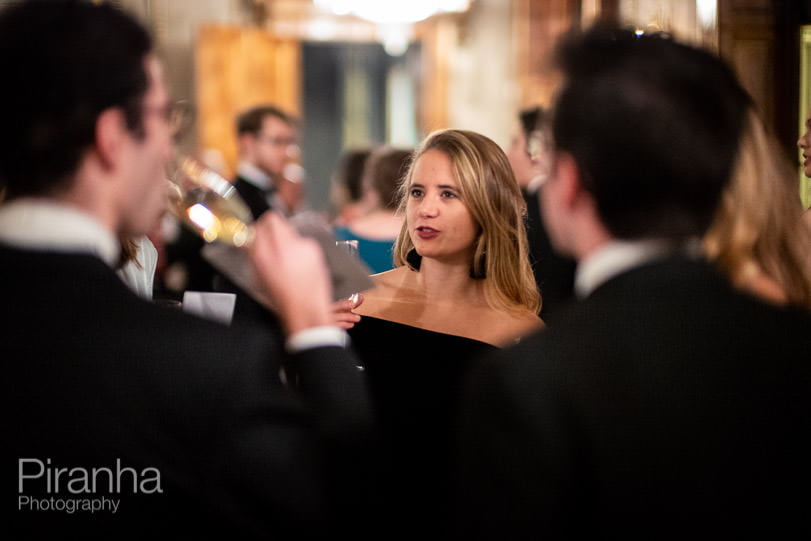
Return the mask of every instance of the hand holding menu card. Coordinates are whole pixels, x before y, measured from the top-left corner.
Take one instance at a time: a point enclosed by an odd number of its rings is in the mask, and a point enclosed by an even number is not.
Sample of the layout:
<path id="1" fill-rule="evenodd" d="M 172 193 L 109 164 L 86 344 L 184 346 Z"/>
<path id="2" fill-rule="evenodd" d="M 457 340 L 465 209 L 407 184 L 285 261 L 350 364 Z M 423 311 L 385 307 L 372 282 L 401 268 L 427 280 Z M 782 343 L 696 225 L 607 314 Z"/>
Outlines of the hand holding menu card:
<path id="1" fill-rule="evenodd" d="M 170 208 L 183 223 L 198 233 L 209 243 L 202 251 L 202 256 L 221 273 L 257 301 L 266 306 L 273 307 L 259 285 L 247 253 L 242 249 L 253 241 L 252 217 L 247 207 L 231 184 L 219 174 L 189 156 L 178 156 L 169 175 L 170 185 Z M 373 281 L 369 278 L 370 270 L 358 260 L 336 246 L 332 228 L 316 213 L 302 213 L 289 221 L 301 235 L 315 239 L 322 248 L 331 277 L 334 301 L 373 287 Z"/>

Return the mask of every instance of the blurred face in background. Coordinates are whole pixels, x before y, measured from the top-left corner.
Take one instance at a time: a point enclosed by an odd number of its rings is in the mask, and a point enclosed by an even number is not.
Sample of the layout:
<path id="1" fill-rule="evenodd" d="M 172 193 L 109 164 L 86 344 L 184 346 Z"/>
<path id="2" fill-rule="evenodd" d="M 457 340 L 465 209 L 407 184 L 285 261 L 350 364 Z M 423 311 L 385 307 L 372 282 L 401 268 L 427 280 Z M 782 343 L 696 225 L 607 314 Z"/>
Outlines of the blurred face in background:
<path id="1" fill-rule="evenodd" d="M 523 130 L 518 127 L 515 132 L 511 140 L 511 143 L 506 153 L 514 174 L 519 185 L 523 188 L 527 186 L 536 174 L 533 162 L 527 150 L 527 140 Z"/>
<path id="2" fill-rule="evenodd" d="M 531 132 L 528 139 L 520 128 L 513 138 L 507 154 L 510 164 L 519 186 L 523 189 L 533 189 L 548 177 L 551 164 L 551 144 L 548 130 L 537 129 Z"/>
<path id="3" fill-rule="evenodd" d="M 297 133 L 294 127 L 275 116 L 265 116 L 262 121 L 262 126 L 258 133 L 245 135 L 246 149 L 244 158 L 267 174 L 272 177 L 278 177 L 283 174 L 285 166 L 297 157 Z"/>
<path id="4" fill-rule="evenodd" d="M 806 128 L 804 134 L 798 139 L 797 144 L 802 153 L 802 165 L 805 176 L 811 178 L 811 112 L 809 112 L 809 116 L 806 120 Z"/>

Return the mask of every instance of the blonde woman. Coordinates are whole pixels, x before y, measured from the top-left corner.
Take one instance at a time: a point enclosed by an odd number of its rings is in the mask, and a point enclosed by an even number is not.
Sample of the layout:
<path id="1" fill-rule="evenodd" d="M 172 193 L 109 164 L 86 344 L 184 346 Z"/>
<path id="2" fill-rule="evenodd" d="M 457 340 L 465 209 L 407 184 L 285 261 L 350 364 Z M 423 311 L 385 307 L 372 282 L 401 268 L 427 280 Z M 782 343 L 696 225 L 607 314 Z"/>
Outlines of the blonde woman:
<path id="1" fill-rule="evenodd" d="M 796 177 L 786 162 L 780 159 L 780 151 L 766 132 L 762 123 L 754 111 L 750 109 L 732 181 L 725 192 L 719 212 L 704 240 L 705 251 L 716 262 L 737 287 L 766 301 L 780 305 L 793 305 L 811 309 L 811 230 L 803 225 L 803 209 L 795 181 Z"/>
<path id="2" fill-rule="evenodd" d="M 446 130 L 432 133 L 416 152 L 400 190 L 399 212 L 406 218 L 394 247 L 395 269 L 374 276 L 376 287 L 364 293 L 364 303 L 353 311 L 360 315 L 446 334 L 464 337 L 500 347 L 513 343 L 521 336 L 541 326 L 541 321 L 536 315 L 541 300 L 527 258 L 527 246 L 524 229 L 525 206 L 508 161 L 502 150 L 490 139 L 471 131 Z"/>
<path id="3" fill-rule="evenodd" d="M 439 522 L 446 513 L 449 460 L 458 395 L 466 369 L 476 356 L 516 342 L 520 337 L 543 326 L 538 316 L 540 298 L 528 260 L 524 224 L 525 204 L 506 156 L 497 144 L 481 134 L 457 129 L 432 132 L 415 152 L 399 191 L 399 211 L 406 217 L 394 247 L 395 269 L 373 276 L 376 286 L 363 294 L 364 302 L 354 310 L 360 319 L 350 331 L 353 347 L 365 366 L 383 438 L 384 482 L 391 490 L 380 513 L 397 524 L 408 524 L 416 514 L 421 524 Z"/>

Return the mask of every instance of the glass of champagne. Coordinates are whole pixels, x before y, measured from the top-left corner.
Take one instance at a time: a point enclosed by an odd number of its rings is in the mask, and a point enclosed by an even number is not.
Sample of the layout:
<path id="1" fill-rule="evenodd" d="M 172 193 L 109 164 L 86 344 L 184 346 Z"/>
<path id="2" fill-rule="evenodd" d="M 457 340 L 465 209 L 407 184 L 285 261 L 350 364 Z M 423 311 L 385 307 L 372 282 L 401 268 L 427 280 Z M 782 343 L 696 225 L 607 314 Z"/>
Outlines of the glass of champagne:
<path id="1" fill-rule="evenodd" d="M 252 227 L 253 218 L 250 211 L 230 182 L 214 171 L 190 156 L 179 155 L 172 164 L 169 176 L 170 183 L 169 192 L 170 209 L 179 220 L 196 232 L 207 242 L 219 241 L 238 247 L 248 246 L 252 241 L 254 234 Z"/>
<path id="2" fill-rule="evenodd" d="M 260 302 L 268 305 L 250 265 L 247 255 L 242 248 L 249 246 L 254 240 L 253 218 L 251 212 L 231 183 L 215 171 L 190 156 L 179 155 L 174 161 L 169 174 L 169 199 L 171 212 L 184 224 L 200 235 L 208 244 L 201 252 L 205 259 L 238 286 Z M 300 215 L 295 219 L 288 220 L 300 235 L 314 238 L 322 248 L 331 276 L 334 296 L 343 296 L 372 287 L 368 269 L 345 251 L 336 246 L 332 231 L 323 220 L 313 215 Z"/>

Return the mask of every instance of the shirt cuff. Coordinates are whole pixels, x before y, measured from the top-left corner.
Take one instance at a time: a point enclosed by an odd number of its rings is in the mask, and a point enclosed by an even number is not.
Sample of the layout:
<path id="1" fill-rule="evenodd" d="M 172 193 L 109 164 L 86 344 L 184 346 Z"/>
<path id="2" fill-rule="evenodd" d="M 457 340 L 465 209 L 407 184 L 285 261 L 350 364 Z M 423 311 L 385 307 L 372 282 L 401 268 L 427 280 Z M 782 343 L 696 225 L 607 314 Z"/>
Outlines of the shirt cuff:
<path id="1" fill-rule="evenodd" d="M 321 326 L 307 329 L 294 334 L 289 337 L 286 342 L 286 348 L 288 352 L 295 353 L 320 347 L 328 347 L 333 346 L 342 347 L 346 347 L 349 341 L 349 337 L 345 331 L 337 327 L 329 326 Z"/>

